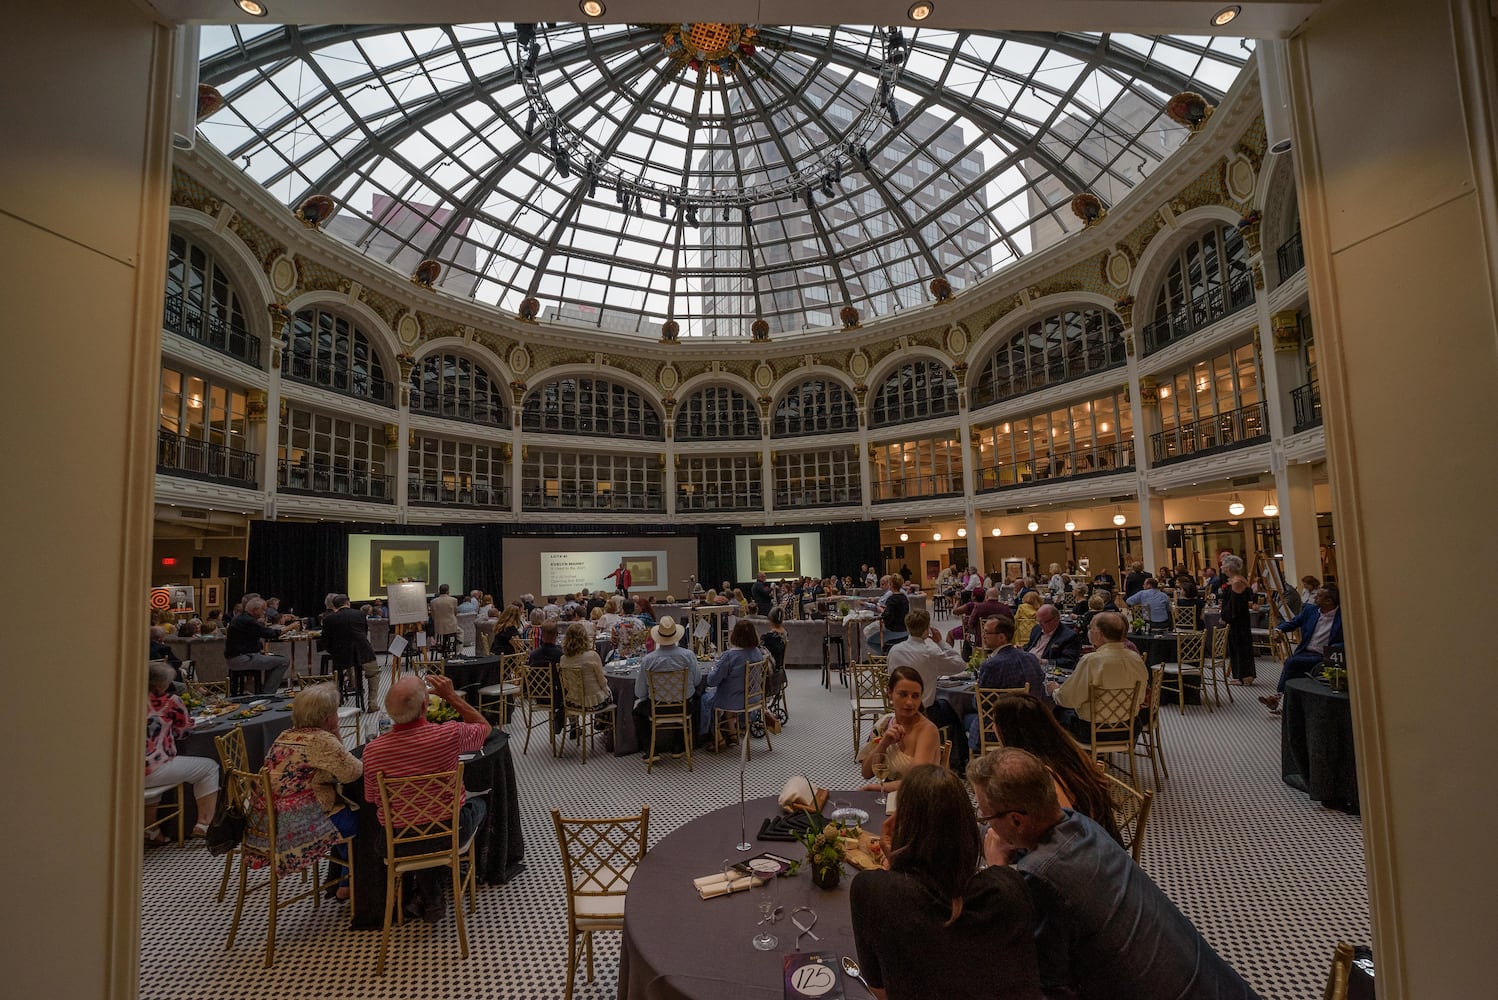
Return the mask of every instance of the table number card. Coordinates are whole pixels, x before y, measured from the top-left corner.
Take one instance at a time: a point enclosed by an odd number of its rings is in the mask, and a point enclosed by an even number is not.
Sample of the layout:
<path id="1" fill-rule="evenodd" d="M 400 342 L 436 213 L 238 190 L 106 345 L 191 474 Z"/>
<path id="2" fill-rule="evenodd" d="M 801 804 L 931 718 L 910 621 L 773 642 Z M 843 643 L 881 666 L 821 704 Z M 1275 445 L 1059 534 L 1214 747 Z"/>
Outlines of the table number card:
<path id="1" fill-rule="evenodd" d="M 843 1000 L 846 996 L 837 962 L 837 956 L 832 952 L 791 953 L 784 957 L 784 997 L 788 1000 L 807 1000 L 812 997 L 818 1000 Z"/>

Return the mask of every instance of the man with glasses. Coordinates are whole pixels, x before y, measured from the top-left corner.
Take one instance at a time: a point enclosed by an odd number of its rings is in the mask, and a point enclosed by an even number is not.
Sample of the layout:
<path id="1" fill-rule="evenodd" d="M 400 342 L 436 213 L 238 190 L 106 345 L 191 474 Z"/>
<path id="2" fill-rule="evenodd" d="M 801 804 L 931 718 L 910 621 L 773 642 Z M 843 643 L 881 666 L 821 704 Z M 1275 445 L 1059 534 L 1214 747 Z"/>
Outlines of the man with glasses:
<path id="1" fill-rule="evenodd" d="M 1053 776 L 1037 758 L 1022 749 L 1006 747 L 974 759 L 966 769 L 977 799 L 980 822 L 986 825 L 984 851 L 988 863 L 1012 865 L 1024 875 L 1041 921 L 1035 938 L 1043 988 L 1047 996 L 1074 996 L 1088 1000 L 1258 1000 L 1258 995 L 1206 942 L 1191 922 L 1134 862 L 1128 853 L 1089 818 L 1059 805 Z"/>
<path id="2" fill-rule="evenodd" d="M 1032 630 L 1025 649 L 1043 661 L 1050 661 L 1063 670 L 1074 669 L 1082 655 L 1082 638 L 1076 631 L 1061 623 L 1059 610 L 1053 605 L 1046 604 L 1036 611 L 1036 626 Z"/>
<path id="3" fill-rule="evenodd" d="M 1011 619 L 995 616 L 982 621 L 980 635 L 983 647 L 989 654 L 979 667 L 977 675 L 977 688 L 1026 688 L 1030 694 L 1051 707 L 1052 699 L 1045 686 L 1045 676 L 1038 658 L 1012 644 L 1015 622 Z M 981 746 L 978 715 L 975 711 L 964 715 L 964 721 L 970 747 Z"/>

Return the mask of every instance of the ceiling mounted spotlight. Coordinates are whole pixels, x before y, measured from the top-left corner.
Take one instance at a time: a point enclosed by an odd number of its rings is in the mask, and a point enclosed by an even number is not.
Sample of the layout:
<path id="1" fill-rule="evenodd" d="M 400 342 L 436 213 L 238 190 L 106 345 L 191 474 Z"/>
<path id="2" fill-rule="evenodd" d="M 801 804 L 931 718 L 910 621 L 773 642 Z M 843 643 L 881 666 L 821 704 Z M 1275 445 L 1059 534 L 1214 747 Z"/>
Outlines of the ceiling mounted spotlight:
<path id="1" fill-rule="evenodd" d="M 236 6 L 242 11 L 250 16 L 259 17 L 264 17 L 268 15 L 268 7 L 257 0 L 236 0 Z"/>
<path id="2" fill-rule="evenodd" d="M 913 3 L 908 10 L 907 14 L 910 19 L 917 22 L 926 20 L 934 11 L 934 4 L 928 0 L 917 0 L 917 2 Z"/>
<path id="3" fill-rule="evenodd" d="M 900 112 L 898 103 L 891 98 L 887 106 L 887 110 L 891 126 L 898 126 L 900 123 Z"/>
<path id="4" fill-rule="evenodd" d="M 1241 5 L 1228 5 L 1212 16 L 1211 23 L 1214 27 L 1222 27 L 1232 22 L 1241 12 Z"/>
<path id="5" fill-rule="evenodd" d="M 1245 506 L 1239 498 L 1237 493 L 1234 493 L 1229 504 L 1228 509 L 1229 513 L 1235 517 L 1240 516 L 1245 512 Z"/>
<path id="6" fill-rule="evenodd" d="M 991 536 L 995 537 L 999 537 L 1002 533 L 1000 527 L 995 527 L 991 529 Z"/>
<path id="7" fill-rule="evenodd" d="M 1038 522 L 1032 519 L 1027 525 L 1027 530 L 1033 533 L 1039 530 Z"/>
<path id="8" fill-rule="evenodd" d="M 909 539 L 909 535 L 905 532 L 901 532 L 898 539 L 902 542 L 907 542 Z"/>
<path id="9" fill-rule="evenodd" d="M 957 536 L 960 538 L 965 538 L 967 534 L 967 529 L 964 527 L 960 527 L 962 528 L 957 529 Z"/>
<path id="10" fill-rule="evenodd" d="M 601 17 L 606 11 L 606 7 L 602 0 L 580 0 L 579 8 L 584 15 L 591 18 Z"/>

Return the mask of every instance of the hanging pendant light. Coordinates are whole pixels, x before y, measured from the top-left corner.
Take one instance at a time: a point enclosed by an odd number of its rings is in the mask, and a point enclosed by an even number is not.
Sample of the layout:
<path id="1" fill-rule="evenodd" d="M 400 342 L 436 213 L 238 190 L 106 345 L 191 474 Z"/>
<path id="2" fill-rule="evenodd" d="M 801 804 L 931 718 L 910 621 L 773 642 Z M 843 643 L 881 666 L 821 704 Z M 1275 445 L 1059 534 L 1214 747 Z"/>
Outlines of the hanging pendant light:
<path id="1" fill-rule="evenodd" d="M 1120 507 L 1116 505 L 1112 521 L 1117 526 L 1123 526 L 1127 520 Z"/>
<path id="2" fill-rule="evenodd" d="M 995 537 L 999 537 L 1002 533 L 1000 527 L 995 527 L 991 529 L 991 536 Z"/>
<path id="3" fill-rule="evenodd" d="M 957 536 L 960 538 L 965 538 L 967 535 L 967 530 L 964 526 L 957 529 Z"/>
<path id="4" fill-rule="evenodd" d="M 1274 500 L 1272 494 L 1266 492 L 1266 500 L 1262 512 L 1265 517 L 1278 517 L 1279 509 Z"/>
<path id="5" fill-rule="evenodd" d="M 1076 526 L 1068 512 L 1064 526 L 1064 530 L 1067 532 L 1073 532 L 1076 530 Z"/>
<path id="6" fill-rule="evenodd" d="M 1237 493 L 1233 493 L 1228 509 L 1229 513 L 1235 517 L 1243 515 L 1246 509 L 1244 505 L 1239 498 Z"/>
<path id="7" fill-rule="evenodd" d="M 1031 532 L 1037 532 L 1039 527 L 1038 523 L 1032 519 L 1027 525 L 1027 529 Z"/>

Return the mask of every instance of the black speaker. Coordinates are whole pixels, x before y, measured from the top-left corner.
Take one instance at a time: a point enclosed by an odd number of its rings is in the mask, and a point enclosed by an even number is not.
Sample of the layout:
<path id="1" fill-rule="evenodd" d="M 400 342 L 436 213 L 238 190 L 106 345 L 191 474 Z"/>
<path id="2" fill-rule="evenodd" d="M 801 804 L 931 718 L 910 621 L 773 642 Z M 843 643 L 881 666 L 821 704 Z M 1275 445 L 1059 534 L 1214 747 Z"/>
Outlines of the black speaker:
<path id="1" fill-rule="evenodd" d="M 230 556 L 221 556 L 218 561 L 220 577 L 238 577 L 243 576 L 243 560 Z"/>
<path id="2" fill-rule="evenodd" d="M 207 578 L 212 575 L 212 564 L 213 560 L 211 556 L 193 556 L 192 578 L 199 579 Z"/>
<path id="3" fill-rule="evenodd" d="M 884 547 L 881 554 L 884 560 L 894 559 L 892 547 Z"/>
<path id="4" fill-rule="evenodd" d="M 1182 547 L 1183 541 L 1183 534 L 1181 529 L 1167 529 L 1166 534 L 1167 547 L 1174 548 L 1178 548 Z"/>

